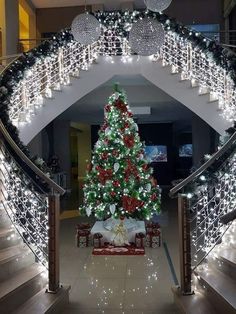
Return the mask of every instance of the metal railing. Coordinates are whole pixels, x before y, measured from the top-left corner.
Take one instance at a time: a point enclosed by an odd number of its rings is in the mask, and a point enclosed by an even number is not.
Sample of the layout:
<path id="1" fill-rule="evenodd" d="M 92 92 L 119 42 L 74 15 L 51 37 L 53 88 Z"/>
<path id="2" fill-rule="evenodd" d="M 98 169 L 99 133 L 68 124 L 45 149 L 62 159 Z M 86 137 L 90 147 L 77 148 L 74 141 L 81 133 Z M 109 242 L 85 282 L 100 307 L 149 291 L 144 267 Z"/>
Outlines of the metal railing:
<path id="1" fill-rule="evenodd" d="M 216 153 L 198 169 L 187 178 L 170 190 L 170 194 L 173 198 L 178 192 L 179 224 L 180 258 L 181 278 L 181 288 L 184 294 L 189 294 L 192 290 L 191 278 L 193 272 L 199 264 L 206 260 L 209 254 L 221 241 L 223 236 L 232 223 L 222 224 L 221 217 L 235 209 L 236 201 L 236 131 L 220 150 Z M 190 184 L 194 190 L 190 192 Z"/>
<path id="2" fill-rule="evenodd" d="M 49 276 L 49 291 L 56 292 L 59 287 L 59 269 L 58 242 L 59 236 L 58 232 L 60 205 L 59 198 L 65 191 L 33 164 L 23 152 L 17 146 L 9 135 L 1 121 L 0 123 L 0 200 L 16 229 L 24 241 L 35 255 L 37 261 L 48 268 Z M 34 176 L 28 174 L 33 172 Z M 45 193 L 45 188 L 49 192 Z"/>

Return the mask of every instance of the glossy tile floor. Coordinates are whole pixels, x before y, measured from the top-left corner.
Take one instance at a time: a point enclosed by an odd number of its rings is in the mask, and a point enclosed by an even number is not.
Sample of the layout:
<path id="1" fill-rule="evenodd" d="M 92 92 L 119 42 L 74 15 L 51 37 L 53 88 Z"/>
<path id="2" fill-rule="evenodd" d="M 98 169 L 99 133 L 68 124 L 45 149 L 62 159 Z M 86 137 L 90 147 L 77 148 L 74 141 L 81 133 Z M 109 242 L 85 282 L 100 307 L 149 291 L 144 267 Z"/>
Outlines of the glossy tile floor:
<path id="1" fill-rule="evenodd" d="M 75 245 L 75 226 L 81 218 L 69 219 L 61 221 L 61 283 L 71 284 L 70 303 L 63 313 L 95 314 L 96 313 L 119 314 L 155 314 L 175 314 L 179 313 L 173 303 L 171 288 L 173 281 L 166 255 L 163 245 L 156 249 L 146 248 L 146 256 L 92 256 L 92 248 L 77 248 Z M 178 277 L 178 251 L 177 208 L 176 201 L 163 201 L 164 212 L 168 219 L 164 219 L 162 230 L 163 238 L 167 245 Z"/>

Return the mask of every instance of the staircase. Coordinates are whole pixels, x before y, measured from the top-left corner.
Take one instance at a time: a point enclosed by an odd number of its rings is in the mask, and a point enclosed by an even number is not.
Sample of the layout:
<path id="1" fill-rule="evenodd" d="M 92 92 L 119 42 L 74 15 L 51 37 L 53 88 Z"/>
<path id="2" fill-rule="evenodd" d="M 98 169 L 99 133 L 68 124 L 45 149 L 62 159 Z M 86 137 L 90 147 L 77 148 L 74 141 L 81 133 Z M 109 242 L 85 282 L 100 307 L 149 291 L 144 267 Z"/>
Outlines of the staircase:
<path id="1" fill-rule="evenodd" d="M 225 243 L 217 246 L 215 248 L 207 262 L 200 265 L 196 268 L 192 277 L 194 294 L 190 295 L 182 295 L 180 289 L 176 287 L 172 288 L 175 301 L 182 313 L 189 314 L 220 314 L 224 313 L 231 314 L 236 314 L 236 300 L 235 296 L 236 290 L 236 246 L 231 243 L 225 249 Z M 231 227 L 231 228 L 223 239 L 222 242 L 231 239 L 235 237 L 236 224 Z"/>
<path id="2" fill-rule="evenodd" d="M 47 285 L 47 270 L 39 264 L 35 262 L 35 257 L 23 241 L 12 225 L 6 213 L 4 208 L 0 207 L 0 212 L 0 314 L 11 313 L 38 314 L 47 313 L 60 313 L 60 311 L 67 302 L 68 304 L 68 293 L 69 287 L 65 287 L 57 294 L 46 293 Z"/>
<path id="3" fill-rule="evenodd" d="M 35 259 L 33 254 L 23 242 L 12 226 L 9 218 L 8 218 L 4 208 L 0 208 L 0 262 L 0 313 L 9 313 L 11 312 L 23 304 L 28 299 L 32 297 L 42 289 L 45 289 L 46 282 L 45 269 L 34 261 Z"/>

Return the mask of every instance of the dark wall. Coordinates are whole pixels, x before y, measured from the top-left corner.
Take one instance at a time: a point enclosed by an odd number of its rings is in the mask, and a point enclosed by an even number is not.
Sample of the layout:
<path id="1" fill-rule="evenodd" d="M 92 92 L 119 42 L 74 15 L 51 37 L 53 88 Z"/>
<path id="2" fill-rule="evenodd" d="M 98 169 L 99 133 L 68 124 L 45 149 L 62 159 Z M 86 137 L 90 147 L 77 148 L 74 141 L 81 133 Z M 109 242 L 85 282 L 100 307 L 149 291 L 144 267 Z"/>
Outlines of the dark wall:
<path id="1" fill-rule="evenodd" d="M 70 27 L 73 19 L 79 14 L 84 12 L 84 6 L 77 6 L 75 7 L 67 7 L 51 8 L 47 8 L 37 9 L 36 12 L 36 22 L 37 30 L 39 34 L 50 33 L 55 33 L 65 28 Z M 87 6 L 87 9 L 90 10 L 92 6 Z"/>

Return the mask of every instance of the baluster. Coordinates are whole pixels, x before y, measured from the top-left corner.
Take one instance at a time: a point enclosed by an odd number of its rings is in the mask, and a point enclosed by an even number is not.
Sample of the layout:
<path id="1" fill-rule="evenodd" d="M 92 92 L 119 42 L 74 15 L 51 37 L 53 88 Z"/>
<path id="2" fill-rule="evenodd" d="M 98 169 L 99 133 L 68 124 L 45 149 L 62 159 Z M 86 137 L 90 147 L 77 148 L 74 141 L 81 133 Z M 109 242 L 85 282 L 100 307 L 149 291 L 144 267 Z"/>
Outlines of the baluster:
<path id="1" fill-rule="evenodd" d="M 180 272 L 181 290 L 184 295 L 188 295 L 193 293 L 192 291 L 191 276 L 192 278 L 191 259 L 191 248 L 190 225 L 190 214 L 187 197 L 185 195 L 179 194 L 178 199 L 178 209 L 179 231 L 179 236 L 180 268 Z"/>
<path id="2" fill-rule="evenodd" d="M 48 236 L 49 234 L 48 247 L 49 252 L 48 263 L 48 269 L 49 279 L 48 292 L 52 293 L 56 293 L 60 287 L 59 286 L 59 222 L 60 202 L 60 198 L 59 194 L 55 193 L 52 193 L 49 197 L 49 211 L 48 215 L 49 223 L 49 229 Z"/>

